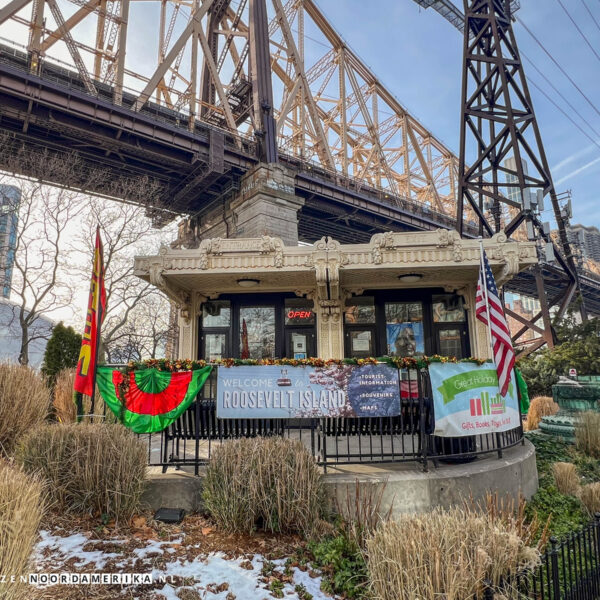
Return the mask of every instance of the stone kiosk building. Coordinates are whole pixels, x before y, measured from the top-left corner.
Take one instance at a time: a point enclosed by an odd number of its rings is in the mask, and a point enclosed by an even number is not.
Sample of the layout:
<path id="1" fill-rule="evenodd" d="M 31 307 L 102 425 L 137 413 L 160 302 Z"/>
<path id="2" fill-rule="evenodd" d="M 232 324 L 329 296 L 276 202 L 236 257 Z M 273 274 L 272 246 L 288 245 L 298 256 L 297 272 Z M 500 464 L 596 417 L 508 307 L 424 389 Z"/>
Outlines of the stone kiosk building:
<path id="1" fill-rule="evenodd" d="M 136 257 L 134 273 L 160 289 L 178 305 L 180 317 L 179 357 L 184 358 L 304 358 L 314 356 L 330 358 L 426 354 L 490 357 L 486 328 L 475 319 L 473 311 L 480 259 L 479 241 L 462 239 L 456 231 L 440 230 L 430 232 L 384 233 L 374 235 L 368 243 L 343 245 L 330 238 L 323 238 L 312 245 L 285 245 L 281 238 L 268 236 L 230 239 L 215 238 L 202 240 L 196 249 L 171 249 L 164 246 L 157 256 Z M 482 242 L 499 287 L 520 271 L 537 263 L 535 243 L 508 240 L 502 232 Z"/>

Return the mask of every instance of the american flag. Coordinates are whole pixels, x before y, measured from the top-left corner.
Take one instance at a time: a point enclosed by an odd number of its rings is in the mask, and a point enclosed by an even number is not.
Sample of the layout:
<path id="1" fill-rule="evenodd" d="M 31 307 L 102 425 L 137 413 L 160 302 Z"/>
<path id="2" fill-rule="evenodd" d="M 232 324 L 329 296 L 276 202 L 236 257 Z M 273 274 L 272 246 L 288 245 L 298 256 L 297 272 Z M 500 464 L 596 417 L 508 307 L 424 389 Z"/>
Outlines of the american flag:
<path id="1" fill-rule="evenodd" d="M 490 330 L 492 341 L 494 362 L 497 370 L 500 392 L 503 397 L 506 393 L 511 379 L 511 375 L 515 361 L 515 356 L 510 333 L 499 297 L 497 287 L 485 252 L 482 248 L 482 259 L 476 295 L 476 318 L 488 326 L 488 315 L 491 322 Z M 486 300 L 486 287 L 487 289 L 487 303 Z"/>

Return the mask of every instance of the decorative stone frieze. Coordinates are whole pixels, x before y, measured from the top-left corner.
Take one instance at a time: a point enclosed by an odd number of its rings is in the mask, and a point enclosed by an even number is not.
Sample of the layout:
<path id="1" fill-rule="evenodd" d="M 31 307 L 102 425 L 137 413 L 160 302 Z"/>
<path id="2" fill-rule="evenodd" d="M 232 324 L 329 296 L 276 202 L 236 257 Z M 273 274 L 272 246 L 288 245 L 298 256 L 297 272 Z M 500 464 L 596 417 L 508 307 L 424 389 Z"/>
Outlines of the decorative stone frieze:
<path id="1" fill-rule="evenodd" d="M 241 278 L 259 279 L 259 286 L 250 291 L 263 293 L 287 291 L 313 299 L 317 316 L 318 350 L 322 357 L 343 357 L 343 313 L 345 301 L 349 296 L 362 294 L 365 289 L 400 289 L 410 287 L 440 287 L 462 295 L 471 316 L 480 261 L 480 240 L 461 239 L 457 231 L 440 230 L 428 232 L 389 232 L 374 235 L 369 243 L 344 245 L 326 236 L 311 246 L 285 246 L 281 238 L 264 235 L 259 237 L 230 239 L 218 238 L 203 240 L 197 249 L 175 249 L 163 247 L 157 256 L 136 257 L 134 273 L 159 288 L 180 307 L 182 322 L 180 353 L 184 347 L 195 351 L 197 340 L 197 316 L 201 303 L 207 298 L 215 298 L 224 293 L 240 293 L 244 291 L 237 283 Z M 537 263 L 536 243 L 507 240 L 503 232 L 482 241 L 498 284 L 502 285 L 520 271 Z M 470 317 L 472 352 L 481 355 L 486 352 L 485 331 Z M 422 275 L 421 281 L 410 286 L 402 282 L 397 276 L 414 272 Z"/>

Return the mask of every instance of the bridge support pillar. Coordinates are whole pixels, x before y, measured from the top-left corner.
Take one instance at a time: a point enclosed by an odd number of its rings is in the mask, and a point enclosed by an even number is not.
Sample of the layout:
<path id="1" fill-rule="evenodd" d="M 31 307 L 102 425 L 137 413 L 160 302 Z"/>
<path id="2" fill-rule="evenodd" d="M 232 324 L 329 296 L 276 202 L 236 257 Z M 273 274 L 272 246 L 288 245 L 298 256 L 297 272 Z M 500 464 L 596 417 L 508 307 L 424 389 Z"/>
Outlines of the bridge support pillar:
<path id="1" fill-rule="evenodd" d="M 298 242 L 298 212 L 304 204 L 304 200 L 295 195 L 294 173 L 282 165 L 261 163 L 243 176 L 239 192 L 231 199 L 195 220 L 189 220 L 182 224 L 177 245 L 187 247 L 197 247 L 200 241 L 207 238 L 256 238 L 265 235 L 281 238 L 285 246 L 295 246 Z"/>
<path id="2" fill-rule="evenodd" d="M 235 237 L 253 238 L 265 235 L 281 238 L 285 245 L 298 245 L 298 213 L 304 202 L 295 195 L 294 178 L 293 174 L 280 164 L 263 164 L 259 165 L 243 178 L 239 197 L 230 203 L 236 228 Z"/>

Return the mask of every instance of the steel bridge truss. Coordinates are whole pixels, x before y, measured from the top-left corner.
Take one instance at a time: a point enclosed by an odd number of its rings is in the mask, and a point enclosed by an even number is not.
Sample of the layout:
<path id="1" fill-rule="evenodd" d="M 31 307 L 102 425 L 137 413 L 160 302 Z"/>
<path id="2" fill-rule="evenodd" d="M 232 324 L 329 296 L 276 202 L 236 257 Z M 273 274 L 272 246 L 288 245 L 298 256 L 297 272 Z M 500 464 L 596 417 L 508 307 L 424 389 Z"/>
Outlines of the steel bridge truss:
<path id="1" fill-rule="evenodd" d="M 32 73 L 40 72 L 43 61 L 62 60 L 78 73 L 88 93 L 97 95 L 99 84 L 112 85 L 115 104 L 123 104 L 123 94 L 134 93 L 133 110 L 140 111 L 149 101 L 183 115 L 192 131 L 197 120 L 262 142 L 262 159 L 273 160 L 275 152 L 316 165 L 385 192 L 392 204 L 398 197 L 418 203 L 454 218 L 457 194 L 458 158 L 408 112 L 341 38 L 311 0 L 193 0 L 149 0 L 140 4 L 134 0 L 11 0 L 0 11 L 0 36 L 26 47 Z M 261 19 L 266 19 L 266 33 L 260 30 Z M 260 44 L 264 34 L 269 43 Z M 476 218 L 471 210 L 468 219 Z"/>

